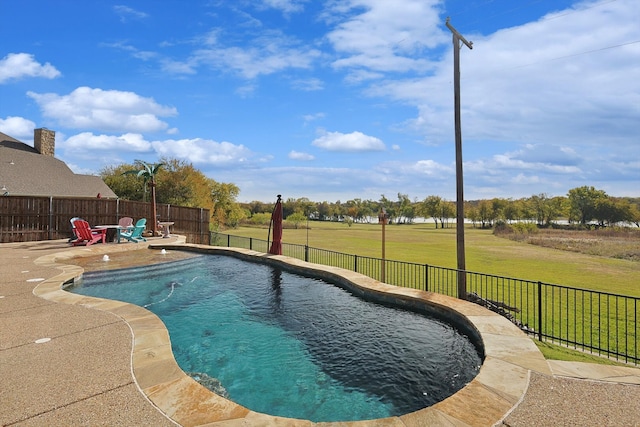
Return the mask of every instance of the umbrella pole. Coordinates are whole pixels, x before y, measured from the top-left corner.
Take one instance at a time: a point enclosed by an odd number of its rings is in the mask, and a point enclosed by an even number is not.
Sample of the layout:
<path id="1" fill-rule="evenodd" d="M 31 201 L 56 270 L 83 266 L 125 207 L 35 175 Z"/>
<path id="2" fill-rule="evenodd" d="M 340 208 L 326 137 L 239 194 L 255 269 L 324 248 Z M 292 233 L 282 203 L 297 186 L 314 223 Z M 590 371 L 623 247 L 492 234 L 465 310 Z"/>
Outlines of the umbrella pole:
<path id="1" fill-rule="evenodd" d="M 267 253 L 271 253 L 270 241 L 270 237 L 271 229 L 273 222 L 273 217 L 276 209 L 278 205 L 278 202 L 281 202 L 281 195 L 277 195 L 277 200 L 272 210 L 272 214 L 270 220 L 268 233 L 267 246 Z"/>

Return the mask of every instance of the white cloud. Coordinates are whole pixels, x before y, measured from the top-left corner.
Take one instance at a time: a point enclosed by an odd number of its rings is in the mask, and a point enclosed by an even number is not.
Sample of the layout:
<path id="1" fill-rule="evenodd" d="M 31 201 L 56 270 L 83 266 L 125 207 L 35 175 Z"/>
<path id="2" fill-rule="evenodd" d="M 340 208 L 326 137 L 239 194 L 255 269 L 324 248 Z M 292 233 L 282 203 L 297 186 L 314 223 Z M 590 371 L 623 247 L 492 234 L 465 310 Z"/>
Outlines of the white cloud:
<path id="1" fill-rule="evenodd" d="M 450 176 L 455 174 L 455 169 L 451 166 L 443 165 L 436 162 L 432 160 L 419 160 L 413 165 L 412 165 L 411 169 L 421 174 L 432 176 L 439 176 L 441 177 L 446 176 Z"/>
<path id="2" fill-rule="evenodd" d="M 541 172 L 564 174 L 576 174 L 581 172 L 580 167 L 569 165 L 562 165 L 540 162 L 532 162 L 520 159 L 517 158 L 511 155 L 505 155 L 497 154 L 493 156 L 491 163 L 492 167 L 504 170 L 508 169 L 523 170 L 533 170 Z"/>
<path id="3" fill-rule="evenodd" d="M 463 137 L 465 141 L 502 141 L 510 143 L 553 144 L 576 150 L 603 144 L 613 151 L 636 150 L 637 139 L 628 136 L 636 135 L 640 118 L 640 79 L 628 78 L 640 74 L 640 43 L 627 44 L 640 39 L 640 28 L 637 24 L 637 4 L 632 0 L 620 0 L 585 9 L 590 3 L 579 3 L 571 10 L 548 15 L 535 22 L 499 31 L 489 36 L 465 34 L 466 38 L 474 42 L 474 50 L 463 47 L 461 54 L 461 89 Z M 452 53 L 450 49 L 431 76 L 382 82 L 368 89 L 368 95 L 388 97 L 418 108 L 417 117 L 405 124 L 423 136 L 428 144 L 448 143 L 452 140 L 453 115 Z M 566 152 L 558 151 L 552 154 L 567 158 Z"/>
<path id="4" fill-rule="evenodd" d="M 19 117 L 15 117 L 9 116 L 5 119 L 0 119 L 0 131 L 14 138 L 19 139 L 28 139 L 33 140 L 34 130 L 36 127 L 35 123 L 30 120 Z"/>
<path id="5" fill-rule="evenodd" d="M 164 71 L 174 74 L 194 74 L 199 66 L 207 66 L 215 70 L 235 73 L 247 79 L 253 79 L 261 75 L 267 75 L 288 69 L 310 69 L 315 61 L 321 57 L 321 52 L 317 49 L 308 46 L 275 30 L 265 31 L 257 34 L 249 33 L 247 37 L 254 36 L 241 41 L 242 45 L 230 45 L 236 42 L 237 34 L 230 34 L 227 41 L 220 30 L 212 30 L 196 40 L 201 44 L 201 48 L 194 50 L 186 60 L 164 59 L 161 63 Z M 311 79 L 307 81 L 306 87 L 315 87 L 319 85 L 318 81 Z"/>
<path id="6" fill-rule="evenodd" d="M 385 151 L 385 144 L 378 138 L 366 135 L 357 131 L 347 134 L 336 132 L 326 132 L 312 142 L 312 145 L 329 151 L 352 152 L 381 151 Z"/>
<path id="7" fill-rule="evenodd" d="M 316 91 L 324 89 L 324 82 L 317 78 L 311 78 L 307 79 L 299 79 L 292 81 L 292 88 L 303 91 Z"/>
<path id="8" fill-rule="evenodd" d="M 160 61 L 162 70 L 171 74 L 196 74 L 197 70 L 196 69 L 198 65 L 196 61 L 185 61 L 185 62 L 170 60 L 172 59 L 164 59 Z"/>
<path id="9" fill-rule="evenodd" d="M 308 153 L 300 152 L 293 150 L 288 154 L 289 158 L 293 160 L 307 161 L 314 160 L 314 156 Z"/>
<path id="10" fill-rule="evenodd" d="M 143 97 L 135 93 L 122 91 L 95 89 L 87 87 L 79 87 L 69 94 L 63 96 L 53 93 L 40 94 L 28 91 L 27 95 L 36 101 L 42 110 L 44 116 L 55 119 L 62 126 L 70 128 L 93 129 L 109 131 L 151 132 L 168 129 L 168 124 L 157 117 L 172 116 L 178 114 L 175 108 L 160 105 L 151 98 Z"/>
<path id="11" fill-rule="evenodd" d="M 320 113 L 308 114 L 307 114 L 303 116 L 304 124 L 306 125 L 311 122 L 317 120 L 324 118 L 326 115 L 322 112 L 318 112 Z"/>
<path id="12" fill-rule="evenodd" d="M 245 98 L 251 97 L 254 93 L 256 89 L 256 85 L 252 83 L 248 83 L 236 88 L 235 93 L 239 95 L 240 97 Z"/>
<path id="13" fill-rule="evenodd" d="M 508 153 L 509 157 L 531 163 L 544 163 L 565 166 L 576 166 L 584 161 L 573 148 L 556 145 L 540 143 L 542 144 L 525 144 L 518 152 Z"/>
<path id="14" fill-rule="evenodd" d="M 139 11 L 127 6 L 121 5 L 114 5 L 113 8 L 115 12 L 120 18 L 121 22 L 125 22 L 129 19 L 135 19 L 140 20 L 148 17 L 147 13 Z"/>
<path id="15" fill-rule="evenodd" d="M 155 141 L 151 144 L 160 157 L 170 157 L 188 160 L 191 163 L 203 165 L 228 166 L 236 166 L 248 163 L 253 156 L 252 151 L 242 145 L 236 145 L 229 142 L 219 142 L 199 138 L 190 139 Z"/>
<path id="16" fill-rule="evenodd" d="M 384 77 L 385 73 L 368 71 L 366 70 L 357 69 L 355 70 L 351 70 L 349 74 L 345 77 L 345 82 L 351 84 L 359 84 L 367 81 L 380 79 Z"/>
<path id="17" fill-rule="evenodd" d="M 376 170 L 382 172 L 391 179 L 395 179 L 399 182 L 418 181 L 422 179 L 429 178 L 430 182 L 439 181 L 451 181 L 455 174 L 455 168 L 451 165 L 445 165 L 431 159 L 425 160 L 418 160 L 414 162 L 401 162 L 399 161 L 385 162 L 376 166 Z"/>
<path id="18" fill-rule="evenodd" d="M 139 49 L 131 45 L 124 42 L 117 42 L 115 43 L 104 43 L 101 45 L 108 47 L 128 52 L 134 57 L 141 60 L 146 61 L 150 60 L 157 56 L 157 52 L 139 50 Z"/>
<path id="19" fill-rule="evenodd" d="M 127 133 L 120 136 L 100 134 L 99 136 L 89 132 L 84 132 L 70 137 L 63 142 L 65 149 L 89 151 L 91 152 L 100 151 L 138 152 L 146 152 L 151 150 L 151 143 L 145 140 L 141 134 L 131 133 Z"/>
<path id="20" fill-rule="evenodd" d="M 319 50 L 302 46 L 277 33 L 263 36 L 252 41 L 252 45 L 244 47 L 233 46 L 227 47 L 219 45 L 211 48 L 197 50 L 187 62 L 207 65 L 215 69 L 224 71 L 231 70 L 248 79 L 253 79 L 260 75 L 267 75 L 290 68 L 299 69 L 309 69 L 314 61 L 319 58 L 321 54 Z"/>
<path id="21" fill-rule="evenodd" d="M 262 0 L 263 6 L 280 10 L 286 14 L 297 12 L 301 12 L 304 8 L 304 4 L 309 0 Z"/>
<path id="22" fill-rule="evenodd" d="M 449 40 L 440 28 L 439 0 L 408 0 L 396 1 L 372 0 L 334 0 L 325 14 L 326 22 L 338 24 L 327 36 L 335 50 L 343 56 L 332 64 L 337 68 L 365 68 L 370 70 L 404 72 L 411 70 L 428 71 L 431 67 L 431 62 L 418 54 L 428 48 L 432 48 Z"/>
<path id="23" fill-rule="evenodd" d="M 0 60 L 0 84 L 4 83 L 12 79 L 19 79 L 25 77 L 42 77 L 52 79 L 60 76 L 61 74 L 54 66 L 47 62 L 43 65 L 36 61 L 34 55 L 25 53 L 10 53 Z"/>
<path id="24" fill-rule="evenodd" d="M 234 182 L 241 190 L 239 201 L 262 200 L 269 200 L 278 194 L 282 194 L 284 199 L 306 197 L 315 201 L 327 201 L 344 200 L 357 197 L 365 199 L 370 198 L 377 200 L 382 192 L 377 183 L 383 182 L 383 175 L 374 170 L 353 168 L 311 167 L 270 167 L 272 168 L 251 169 L 243 170 L 241 177 L 229 170 L 216 171 L 216 179 L 225 182 Z M 354 191 L 348 190 L 354 188 L 358 189 Z M 265 180 L 266 175 L 269 179 Z"/>

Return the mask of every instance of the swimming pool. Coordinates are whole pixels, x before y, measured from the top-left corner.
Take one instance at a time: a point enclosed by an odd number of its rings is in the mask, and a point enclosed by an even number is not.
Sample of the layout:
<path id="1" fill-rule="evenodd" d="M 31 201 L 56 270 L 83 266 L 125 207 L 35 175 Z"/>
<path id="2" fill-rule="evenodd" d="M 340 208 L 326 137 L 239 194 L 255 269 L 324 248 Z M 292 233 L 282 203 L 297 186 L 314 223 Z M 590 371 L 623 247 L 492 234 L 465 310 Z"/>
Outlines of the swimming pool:
<path id="1" fill-rule="evenodd" d="M 163 320 L 169 331 L 176 360 L 184 371 L 205 374 L 218 380 L 231 400 L 257 411 L 276 415 L 320 421 L 368 419 L 404 414 L 433 404 L 456 392 L 475 376 L 481 363 L 481 358 L 470 340 L 450 325 L 435 318 L 365 301 L 321 280 L 297 275 L 272 266 L 253 263 L 226 256 L 199 256 L 191 259 L 148 267 L 86 274 L 72 292 L 129 302 L 149 308 Z"/>

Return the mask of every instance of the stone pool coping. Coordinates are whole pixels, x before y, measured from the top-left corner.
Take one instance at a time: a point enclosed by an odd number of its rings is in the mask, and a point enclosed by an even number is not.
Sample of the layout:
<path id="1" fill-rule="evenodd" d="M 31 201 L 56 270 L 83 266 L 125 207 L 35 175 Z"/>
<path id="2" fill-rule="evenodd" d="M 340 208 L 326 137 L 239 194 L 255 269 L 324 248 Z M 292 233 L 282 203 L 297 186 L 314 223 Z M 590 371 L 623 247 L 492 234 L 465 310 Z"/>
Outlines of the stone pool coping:
<path id="1" fill-rule="evenodd" d="M 423 426 L 432 425 L 491 426 L 503 420 L 523 397 L 527 389 L 530 370 L 551 375 L 550 367 L 532 340 L 505 318 L 473 303 L 429 292 L 386 285 L 361 274 L 338 268 L 307 263 L 290 257 L 266 254 L 250 250 L 179 243 L 149 244 L 152 249 L 190 250 L 202 253 L 223 253 L 243 257 L 250 257 L 271 263 L 286 263 L 295 269 L 310 268 L 318 275 L 339 276 L 363 290 L 401 301 L 421 302 L 445 311 L 452 310 L 468 320 L 477 332 L 484 346 L 485 359 L 478 375 L 460 391 L 439 403 L 406 415 L 375 420 L 334 423 L 314 423 L 310 421 L 272 416 L 252 411 L 211 392 L 186 375 L 178 366 L 174 359 L 168 333 L 162 321 L 146 309 L 126 303 L 72 294 L 61 289 L 63 285 L 81 276 L 84 270 L 79 266 L 60 264 L 80 254 L 76 250 L 42 257 L 37 262 L 56 266 L 62 273 L 41 283 L 34 291 L 35 295 L 53 301 L 80 305 L 110 312 L 122 318 L 133 332 L 132 368 L 134 377 L 139 388 L 150 401 L 167 416 L 180 425 L 189 426 L 203 425 L 232 426 L 251 425 L 284 426 L 341 425 L 358 427 L 371 426 Z M 85 256 L 97 254 L 85 249 Z"/>

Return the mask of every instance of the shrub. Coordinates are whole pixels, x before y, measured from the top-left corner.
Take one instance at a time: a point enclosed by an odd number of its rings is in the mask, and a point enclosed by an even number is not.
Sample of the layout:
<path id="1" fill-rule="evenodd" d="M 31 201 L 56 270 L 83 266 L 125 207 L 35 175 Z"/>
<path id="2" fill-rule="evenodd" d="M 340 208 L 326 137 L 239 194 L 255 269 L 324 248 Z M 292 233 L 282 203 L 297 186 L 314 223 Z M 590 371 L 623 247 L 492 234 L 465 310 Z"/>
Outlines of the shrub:
<path id="1" fill-rule="evenodd" d="M 506 234 L 510 234 L 514 233 L 514 231 L 513 227 L 509 224 L 503 221 L 497 221 L 494 227 L 493 235 Z"/>
<path id="2" fill-rule="evenodd" d="M 511 225 L 515 232 L 521 234 L 537 234 L 539 230 L 536 224 L 527 222 L 519 222 Z"/>
<path id="3" fill-rule="evenodd" d="M 271 214 L 269 213 L 257 213 L 253 215 L 247 221 L 249 224 L 258 225 L 268 226 L 271 220 Z"/>

